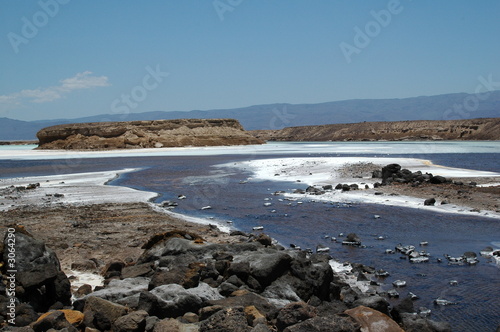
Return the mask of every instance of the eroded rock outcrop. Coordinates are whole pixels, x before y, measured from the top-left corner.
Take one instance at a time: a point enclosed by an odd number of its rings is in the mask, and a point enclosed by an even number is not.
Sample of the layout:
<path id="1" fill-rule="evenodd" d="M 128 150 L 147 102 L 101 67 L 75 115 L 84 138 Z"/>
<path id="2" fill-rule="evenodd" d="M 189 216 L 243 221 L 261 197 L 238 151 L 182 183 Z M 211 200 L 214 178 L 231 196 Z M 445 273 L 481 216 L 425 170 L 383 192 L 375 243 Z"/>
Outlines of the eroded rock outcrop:
<path id="1" fill-rule="evenodd" d="M 343 124 L 337 124 L 295 127 L 290 127 L 279 130 L 257 130 L 251 132 L 254 136 L 265 140 L 286 141 L 369 141 L 388 140 L 392 141 L 411 140 L 500 140 L 500 118 L 486 118 L 484 119 L 449 120 L 431 120 L 384 122 L 370 122 Z"/>
<path id="2" fill-rule="evenodd" d="M 253 144 L 262 144 L 263 141 L 248 134 L 237 120 L 231 119 L 179 119 L 177 120 L 135 121 L 123 122 L 83 123 L 59 125 L 45 128 L 36 133 L 39 140 L 39 149 L 76 149 L 80 150 L 97 149 L 157 148 L 164 147 L 244 145 Z"/>

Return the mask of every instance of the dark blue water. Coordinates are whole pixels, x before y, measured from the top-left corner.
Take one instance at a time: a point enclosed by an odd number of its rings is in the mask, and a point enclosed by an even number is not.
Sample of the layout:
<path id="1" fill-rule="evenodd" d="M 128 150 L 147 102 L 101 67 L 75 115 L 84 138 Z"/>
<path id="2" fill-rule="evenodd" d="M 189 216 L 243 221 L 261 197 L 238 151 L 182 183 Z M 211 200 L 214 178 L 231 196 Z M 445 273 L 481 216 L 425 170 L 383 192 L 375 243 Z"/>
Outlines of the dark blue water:
<path id="1" fill-rule="evenodd" d="M 384 281 L 389 285 L 396 279 L 406 280 L 409 286 L 399 290 L 403 297 L 409 290 L 422 298 L 415 302 L 415 307 L 426 307 L 432 309 L 432 319 L 450 321 L 454 331 L 493 331 L 500 323 L 500 269 L 489 260 L 481 257 L 478 266 L 449 266 L 445 263 L 437 263 L 436 258 L 443 258 L 443 254 L 458 256 L 467 251 L 479 252 L 483 248 L 500 241 L 500 221 L 495 219 L 447 214 L 440 214 L 413 209 L 364 204 L 351 205 L 320 203 L 305 199 L 302 204 L 285 200 L 283 196 L 273 195 L 275 191 L 283 190 L 289 192 L 295 188 L 305 188 L 306 184 L 266 181 L 251 181 L 240 185 L 241 181 L 252 175 L 241 170 L 213 167 L 219 164 L 235 161 L 248 160 L 247 156 L 194 156 L 189 157 L 153 157 L 82 159 L 76 161 L 62 160 L 38 161 L 0 161 L 0 177 L 56 174 L 140 167 L 141 171 L 127 174 L 113 181 L 112 185 L 120 185 L 157 192 L 162 195 L 156 201 L 175 200 L 180 204 L 174 211 L 194 216 L 210 218 L 223 223 L 231 219 L 235 228 L 250 232 L 254 226 L 263 226 L 266 232 L 286 246 L 291 242 L 305 248 L 314 248 L 319 244 L 330 246 L 333 257 L 341 261 L 357 262 L 388 270 L 392 275 Z M 441 165 L 499 172 L 500 153 L 485 153 L 481 154 L 400 155 L 406 157 L 429 159 Z M 385 249 L 394 247 L 398 243 L 417 245 L 422 241 L 428 241 L 429 245 L 425 249 L 432 254 L 430 263 L 412 264 L 398 256 L 385 254 Z M 343 246 L 324 238 L 350 232 L 356 232 L 367 247 L 363 249 Z M 439 307 L 434 305 L 433 300 L 439 297 L 459 303 L 453 306 Z M 179 194 L 186 195 L 186 200 L 176 200 Z M 451 286 L 449 280 L 457 280 L 459 285 Z M 207 205 L 213 206 L 211 210 L 200 210 Z M 385 236 L 385 241 L 376 240 L 377 236 Z M 314 156 L 332 156 L 329 154 L 314 154 Z M 373 219 L 374 214 L 380 215 L 381 219 Z M 272 206 L 264 206 L 264 202 L 271 202 Z M 266 159 L 278 156 L 267 155 Z"/>

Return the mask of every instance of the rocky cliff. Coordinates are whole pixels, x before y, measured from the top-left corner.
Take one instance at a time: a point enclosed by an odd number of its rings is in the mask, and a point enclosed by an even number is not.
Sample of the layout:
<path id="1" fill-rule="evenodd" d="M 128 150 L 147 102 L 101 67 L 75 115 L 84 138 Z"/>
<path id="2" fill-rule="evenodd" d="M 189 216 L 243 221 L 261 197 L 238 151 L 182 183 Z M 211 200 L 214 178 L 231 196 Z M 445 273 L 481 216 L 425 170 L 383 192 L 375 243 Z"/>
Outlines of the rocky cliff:
<path id="1" fill-rule="evenodd" d="M 247 133 L 236 119 L 180 119 L 178 120 L 165 120 L 118 122 L 84 123 L 58 125 L 42 129 L 37 134 L 39 141 L 39 149 L 78 149 L 83 150 L 94 149 L 158 148 L 163 147 L 198 146 L 215 146 L 234 145 L 263 144 L 262 140 Z"/>
<path id="2" fill-rule="evenodd" d="M 258 130 L 250 132 L 257 138 L 266 140 L 285 141 L 367 141 L 388 140 L 392 141 L 411 140 L 500 140 L 500 118 L 487 118 L 483 119 L 452 120 L 444 121 L 409 121 L 387 122 L 369 122 L 345 124 L 338 124 L 311 126 L 290 127 L 279 130 Z"/>

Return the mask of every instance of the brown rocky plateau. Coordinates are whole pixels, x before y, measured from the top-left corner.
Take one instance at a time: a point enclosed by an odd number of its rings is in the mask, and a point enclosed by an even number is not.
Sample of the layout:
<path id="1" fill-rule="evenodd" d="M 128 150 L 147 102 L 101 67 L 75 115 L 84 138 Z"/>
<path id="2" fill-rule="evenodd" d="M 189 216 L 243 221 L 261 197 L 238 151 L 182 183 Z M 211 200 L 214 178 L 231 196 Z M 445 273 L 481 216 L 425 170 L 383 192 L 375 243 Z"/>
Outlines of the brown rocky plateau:
<path id="1" fill-rule="evenodd" d="M 179 119 L 177 120 L 165 120 L 143 121 L 115 122 L 88 123 L 66 124 L 53 126 L 42 129 L 37 134 L 39 141 L 39 149 L 61 149 L 94 150 L 140 148 L 178 147 L 189 146 L 216 146 L 262 144 L 264 141 L 251 135 L 245 131 L 239 122 L 233 119 Z"/>
<path id="2" fill-rule="evenodd" d="M 500 140 L 500 118 L 482 118 L 478 119 L 456 120 L 430 120 L 383 122 L 371 122 L 321 125 L 290 127 L 279 130 L 255 130 L 251 132 L 256 138 L 273 141 L 377 141 L 386 140 L 390 141 L 419 140 Z"/>

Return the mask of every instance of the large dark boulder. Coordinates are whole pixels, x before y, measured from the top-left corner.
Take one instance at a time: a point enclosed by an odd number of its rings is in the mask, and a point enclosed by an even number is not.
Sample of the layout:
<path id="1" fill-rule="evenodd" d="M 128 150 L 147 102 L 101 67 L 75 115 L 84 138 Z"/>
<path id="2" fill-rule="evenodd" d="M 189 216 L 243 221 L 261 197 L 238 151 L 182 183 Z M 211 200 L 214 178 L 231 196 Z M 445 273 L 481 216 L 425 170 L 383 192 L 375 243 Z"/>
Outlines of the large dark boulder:
<path id="1" fill-rule="evenodd" d="M 424 201 L 424 205 L 427 206 L 434 206 L 436 202 L 435 198 L 430 198 L 425 200 Z"/>
<path id="2" fill-rule="evenodd" d="M 270 284 L 289 269 L 292 258 L 287 253 L 274 250 L 269 251 L 260 251 L 248 253 L 234 257 L 234 261 L 228 270 L 229 274 L 235 265 L 240 266 L 234 273 L 239 272 L 237 276 L 244 280 L 246 279 L 244 274 L 248 274 L 257 280 L 262 287 L 265 287 Z M 247 266 L 249 270 L 247 271 Z"/>
<path id="3" fill-rule="evenodd" d="M 174 267 L 169 270 L 160 270 L 155 272 L 149 285 L 149 290 L 153 289 L 159 286 L 169 284 L 178 284 L 186 288 L 190 288 L 199 286 L 200 277 L 201 263 L 192 263 L 187 266 L 178 265 Z"/>
<path id="4" fill-rule="evenodd" d="M 29 303 L 37 312 L 46 312 L 54 304 L 59 302 L 65 305 L 71 305 L 71 299 L 70 282 L 60 267 L 60 263 L 55 253 L 49 248 L 45 244 L 42 240 L 36 239 L 22 227 L 15 227 L 5 233 L 2 256 L 4 262 L 9 263 L 9 246 L 15 238 L 15 265 L 4 264 L 4 271 L 13 270 L 17 270 L 15 277 L 16 283 L 20 288 L 15 294 L 21 302 Z"/>
<path id="5" fill-rule="evenodd" d="M 289 274 L 282 276 L 276 280 L 266 288 L 261 294 L 263 296 L 269 299 L 273 303 L 278 306 L 283 306 L 291 302 L 297 302 L 303 300 L 308 300 L 313 294 L 312 288 L 307 286 L 310 286 L 302 280 L 295 276 Z"/>
<path id="6" fill-rule="evenodd" d="M 432 176 L 429 181 L 430 183 L 435 184 L 443 184 L 448 182 L 448 181 L 445 177 L 437 175 L 438 176 Z"/>
<path id="7" fill-rule="evenodd" d="M 114 325 L 113 331 L 118 332 L 141 332 L 145 330 L 146 322 L 146 318 L 148 317 L 148 313 L 145 311 L 135 311 L 123 316 L 122 316 L 115 320 Z"/>
<path id="8" fill-rule="evenodd" d="M 303 302 L 295 302 L 287 305 L 280 310 L 277 317 L 277 328 L 281 331 L 287 327 L 298 323 L 313 317 L 317 316 L 316 308 L 307 304 Z"/>
<path id="9" fill-rule="evenodd" d="M 85 299 L 85 304 L 83 309 L 84 317 L 84 322 L 85 326 L 105 331 L 106 330 L 110 330 L 117 319 L 127 314 L 128 310 L 127 308 L 123 306 L 97 297 L 92 296 Z"/>
<path id="10" fill-rule="evenodd" d="M 399 171 L 401 170 L 401 166 L 398 164 L 391 164 L 384 166 L 382 169 L 382 182 L 383 184 L 386 183 L 389 178 L 390 178 Z"/>
<path id="11" fill-rule="evenodd" d="M 139 296 L 137 309 L 146 311 L 151 316 L 156 316 L 160 318 L 174 318 L 182 315 L 187 312 L 197 312 L 203 307 L 214 301 L 221 299 L 222 297 L 217 291 L 206 284 L 200 283 L 199 287 L 186 289 L 179 285 L 173 284 L 160 286 L 148 292 L 141 292 Z"/>
<path id="12" fill-rule="evenodd" d="M 415 313 L 415 309 L 414 306 L 413 301 L 410 297 L 406 297 L 393 307 L 390 313 L 394 320 L 401 324 L 402 320 L 402 315 L 406 313 Z"/>
<path id="13" fill-rule="evenodd" d="M 131 266 L 127 266 L 122 269 L 121 276 L 123 279 L 130 278 L 134 278 L 144 276 L 151 276 L 153 273 L 152 264 L 148 263 L 144 263 L 146 264 L 136 264 Z"/>

